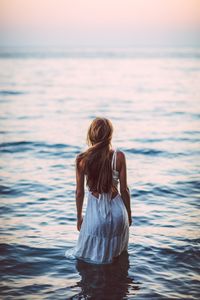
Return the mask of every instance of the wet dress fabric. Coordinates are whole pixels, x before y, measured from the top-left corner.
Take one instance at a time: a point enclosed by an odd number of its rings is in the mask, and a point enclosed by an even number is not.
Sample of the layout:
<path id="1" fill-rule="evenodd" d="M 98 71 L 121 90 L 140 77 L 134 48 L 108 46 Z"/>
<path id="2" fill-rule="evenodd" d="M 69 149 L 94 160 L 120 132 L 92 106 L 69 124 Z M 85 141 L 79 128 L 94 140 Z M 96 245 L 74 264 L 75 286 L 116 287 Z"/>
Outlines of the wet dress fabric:
<path id="1" fill-rule="evenodd" d="M 81 227 L 76 245 L 70 253 L 74 258 L 80 259 L 86 262 L 98 264 L 103 264 L 112 263 L 115 257 L 119 256 L 123 251 L 128 250 L 129 230 L 129 224 L 127 211 L 123 201 L 119 193 L 112 199 L 110 193 L 101 193 L 98 198 L 93 195 L 91 191 L 89 191 L 85 215 Z M 117 188 L 119 181 L 119 173 L 116 169 L 116 158 L 117 150 L 115 150 L 112 159 L 113 181 Z M 69 257 L 69 251 L 67 249 L 64 256 Z"/>

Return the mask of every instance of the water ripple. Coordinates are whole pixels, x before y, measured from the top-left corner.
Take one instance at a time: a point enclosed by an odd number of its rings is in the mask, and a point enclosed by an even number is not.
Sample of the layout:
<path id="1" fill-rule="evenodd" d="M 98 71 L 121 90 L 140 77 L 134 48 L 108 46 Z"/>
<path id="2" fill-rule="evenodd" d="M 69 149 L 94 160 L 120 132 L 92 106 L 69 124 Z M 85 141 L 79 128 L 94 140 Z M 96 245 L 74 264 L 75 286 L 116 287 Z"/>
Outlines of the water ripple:
<path id="1" fill-rule="evenodd" d="M 171 48 L 139 49 L 131 48 L 116 49 L 52 49 L 0 49 L 0 83 L 1 129 L 0 133 L 1 173 L 0 183 L 1 205 L 1 242 L 0 246 L 1 274 L 0 299 L 115 299 L 159 300 L 164 299 L 200 299 L 199 258 L 200 254 L 199 215 L 200 206 L 199 195 L 200 186 L 199 169 L 200 153 L 198 145 L 200 140 L 199 97 L 199 87 L 200 53 L 199 48 Z M 126 153 L 128 181 L 131 195 L 132 213 L 128 253 L 124 253 L 116 263 L 109 266 L 88 265 L 75 259 L 66 258 L 64 252 L 74 247 L 78 237 L 76 225 L 75 176 L 75 158 L 78 153 L 86 148 L 86 132 L 92 119 L 98 115 L 110 118 L 114 126 L 113 145 Z M 83 206 L 83 217 L 86 211 L 87 199 L 87 188 Z"/>

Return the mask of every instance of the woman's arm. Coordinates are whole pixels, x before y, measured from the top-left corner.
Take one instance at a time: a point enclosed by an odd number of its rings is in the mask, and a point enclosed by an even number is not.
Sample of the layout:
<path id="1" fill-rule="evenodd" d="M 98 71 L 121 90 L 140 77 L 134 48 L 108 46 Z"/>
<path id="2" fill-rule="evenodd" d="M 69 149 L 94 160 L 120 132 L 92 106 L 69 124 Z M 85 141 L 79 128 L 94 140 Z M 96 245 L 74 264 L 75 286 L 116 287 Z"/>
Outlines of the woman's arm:
<path id="1" fill-rule="evenodd" d="M 120 152 L 120 161 L 121 165 L 120 170 L 120 177 L 119 175 L 120 183 L 120 193 L 122 197 L 124 203 L 127 210 L 129 221 L 129 227 L 132 223 L 131 209 L 130 198 L 130 192 L 127 183 L 127 177 L 126 160 L 125 155 L 121 150 Z"/>
<path id="2" fill-rule="evenodd" d="M 83 203 L 84 197 L 84 172 L 80 162 L 78 164 L 78 160 L 76 158 L 76 199 L 77 217 L 77 230 L 80 231 L 82 222 L 83 221 L 82 212 Z"/>

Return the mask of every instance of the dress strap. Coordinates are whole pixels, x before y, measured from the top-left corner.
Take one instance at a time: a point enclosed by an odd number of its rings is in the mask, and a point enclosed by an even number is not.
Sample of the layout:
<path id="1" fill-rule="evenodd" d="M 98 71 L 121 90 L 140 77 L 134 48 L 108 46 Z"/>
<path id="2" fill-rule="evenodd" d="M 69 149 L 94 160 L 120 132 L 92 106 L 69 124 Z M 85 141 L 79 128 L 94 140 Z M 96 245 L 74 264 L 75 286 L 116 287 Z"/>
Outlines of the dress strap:
<path id="1" fill-rule="evenodd" d="M 116 170 L 116 156 L 117 152 L 116 154 L 117 150 L 118 149 L 115 149 L 112 157 L 112 166 L 113 170 Z"/>

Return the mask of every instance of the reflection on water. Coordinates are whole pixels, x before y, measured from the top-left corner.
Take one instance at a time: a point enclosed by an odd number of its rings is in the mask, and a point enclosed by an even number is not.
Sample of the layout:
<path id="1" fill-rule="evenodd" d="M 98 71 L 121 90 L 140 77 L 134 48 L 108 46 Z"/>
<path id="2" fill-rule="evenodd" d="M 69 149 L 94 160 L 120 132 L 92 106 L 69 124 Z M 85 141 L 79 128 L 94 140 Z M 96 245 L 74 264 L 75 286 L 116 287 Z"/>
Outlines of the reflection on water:
<path id="1" fill-rule="evenodd" d="M 129 256 L 127 250 L 120 255 L 120 256 L 114 263 L 110 264 L 102 265 L 90 264 L 80 260 L 77 260 L 76 267 L 81 277 L 81 279 L 78 285 L 81 289 L 80 293 L 72 298 L 72 299 L 76 299 L 78 295 L 79 299 L 114 299 L 116 300 L 121 299 L 125 299 L 126 296 L 136 295 L 138 290 L 140 289 L 138 282 L 134 282 L 134 279 L 129 276 L 128 271 L 130 266 L 129 261 Z"/>

